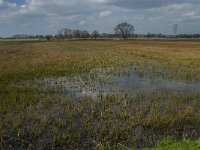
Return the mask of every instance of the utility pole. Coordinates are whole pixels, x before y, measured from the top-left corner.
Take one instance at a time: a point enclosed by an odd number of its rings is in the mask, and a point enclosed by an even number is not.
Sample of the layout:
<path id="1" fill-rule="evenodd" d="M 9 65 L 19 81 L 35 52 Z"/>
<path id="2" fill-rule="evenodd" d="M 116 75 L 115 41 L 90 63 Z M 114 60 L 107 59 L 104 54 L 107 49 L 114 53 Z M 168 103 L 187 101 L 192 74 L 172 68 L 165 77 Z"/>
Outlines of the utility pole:
<path id="1" fill-rule="evenodd" d="M 177 36 L 178 30 L 178 24 L 174 24 L 173 28 L 174 34 L 174 36 Z"/>

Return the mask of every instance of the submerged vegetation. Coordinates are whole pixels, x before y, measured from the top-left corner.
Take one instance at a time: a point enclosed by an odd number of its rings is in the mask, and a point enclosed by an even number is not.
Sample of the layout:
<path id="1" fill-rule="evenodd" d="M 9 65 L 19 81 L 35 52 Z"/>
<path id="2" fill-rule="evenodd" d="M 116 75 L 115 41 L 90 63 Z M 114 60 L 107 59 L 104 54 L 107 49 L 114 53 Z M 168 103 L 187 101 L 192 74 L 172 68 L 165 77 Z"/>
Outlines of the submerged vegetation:
<path id="1" fill-rule="evenodd" d="M 102 81 L 98 72 L 92 72 L 90 71 L 99 68 L 121 68 L 134 67 L 136 73 L 139 78 L 170 80 L 180 81 L 187 84 L 199 84 L 200 80 L 200 45 L 199 41 L 147 40 L 123 41 L 100 41 L 86 40 L 75 41 L 57 41 L 1 42 L 0 47 L 0 135 L 1 138 L 0 143 L 2 149 L 65 149 L 107 149 L 140 148 L 151 147 L 157 144 L 161 140 L 171 137 L 177 140 L 184 140 L 182 139 L 195 140 L 200 138 L 200 89 L 193 93 L 181 92 L 172 90 L 168 91 L 159 91 L 155 90 L 150 92 L 140 91 L 135 92 L 127 90 L 108 94 L 99 94 L 98 97 L 82 96 L 78 98 L 68 95 L 70 89 L 65 89 L 55 86 L 44 87 L 42 82 L 37 82 L 44 78 L 49 79 L 53 78 L 57 79 L 61 77 L 71 78 L 80 75 L 91 85 L 93 80 Z M 182 145 L 191 144 L 194 148 L 199 147 L 198 142 L 183 141 Z M 109 76 L 112 72 L 106 72 L 105 76 Z M 162 143 L 154 148 L 159 149 Z M 81 81 L 79 84 L 85 86 Z M 177 145 L 173 145 L 175 150 Z"/>

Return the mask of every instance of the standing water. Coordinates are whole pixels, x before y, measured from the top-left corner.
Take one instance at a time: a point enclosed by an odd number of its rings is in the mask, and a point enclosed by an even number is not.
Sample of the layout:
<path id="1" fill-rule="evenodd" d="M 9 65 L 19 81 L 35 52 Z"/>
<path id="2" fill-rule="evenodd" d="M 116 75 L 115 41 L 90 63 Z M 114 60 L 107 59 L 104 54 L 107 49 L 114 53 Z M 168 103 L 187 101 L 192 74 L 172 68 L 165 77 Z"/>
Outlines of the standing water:
<path id="1" fill-rule="evenodd" d="M 192 93 L 196 93 L 200 92 L 200 83 L 187 83 L 182 81 L 176 80 L 153 79 L 143 77 L 139 77 L 134 68 L 130 68 L 114 69 L 109 68 L 105 69 L 97 69 L 90 71 L 90 73 L 73 77 L 58 77 L 46 78 L 42 80 L 38 81 L 40 85 L 46 85 L 44 86 L 56 89 L 59 91 L 59 94 L 68 96 L 78 98 L 86 96 L 96 98 L 100 95 L 106 95 L 118 93 L 123 92 L 129 92 L 133 93 L 140 92 L 173 92 Z"/>

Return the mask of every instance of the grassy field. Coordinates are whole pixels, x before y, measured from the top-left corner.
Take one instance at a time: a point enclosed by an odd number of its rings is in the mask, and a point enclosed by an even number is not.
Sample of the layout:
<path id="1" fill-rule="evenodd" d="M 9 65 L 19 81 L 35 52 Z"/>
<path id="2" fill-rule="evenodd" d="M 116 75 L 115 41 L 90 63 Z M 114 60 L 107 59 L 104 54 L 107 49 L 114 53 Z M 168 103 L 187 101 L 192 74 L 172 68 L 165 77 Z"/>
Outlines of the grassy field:
<path id="1" fill-rule="evenodd" d="M 200 83 L 200 41 L 146 40 L 132 40 L 128 41 L 106 40 L 81 40 L 79 41 L 8 41 L 0 42 L 0 135 L 1 139 L 0 142 L 2 149 L 81 149 L 122 149 L 121 145 L 128 148 L 137 148 L 152 147 L 159 141 L 168 137 L 172 137 L 178 140 L 186 139 L 193 140 L 200 138 L 200 93 L 190 94 L 174 92 L 127 93 L 102 96 L 100 100 L 95 100 L 86 96 L 76 101 L 71 97 L 63 97 L 55 95 L 55 89 L 43 89 L 32 86 L 20 86 L 20 83 L 35 80 L 46 77 L 58 77 L 63 76 L 72 77 L 81 74 L 86 74 L 91 70 L 96 68 L 119 67 L 134 67 L 139 76 L 152 79 L 159 78 L 170 80 L 179 80 L 189 83 Z M 186 142 L 186 144 L 192 144 L 192 142 Z"/>

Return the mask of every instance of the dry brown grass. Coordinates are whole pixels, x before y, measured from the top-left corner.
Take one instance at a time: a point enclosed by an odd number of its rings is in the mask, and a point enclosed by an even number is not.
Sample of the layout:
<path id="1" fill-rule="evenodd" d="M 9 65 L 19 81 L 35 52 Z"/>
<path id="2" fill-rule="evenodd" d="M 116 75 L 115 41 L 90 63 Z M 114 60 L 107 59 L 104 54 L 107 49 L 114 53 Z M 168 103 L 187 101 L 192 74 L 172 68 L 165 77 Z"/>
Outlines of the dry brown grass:
<path id="1" fill-rule="evenodd" d="M 200 45 L 199 41 L 176 41 L 138 40 L 132 41 L 82 41 L 40 42 L 35 41 L 29 42 L 18 42 L 14 43 L 10 42 L 5 43 L 3 42 L 0 43 L 0 71 L 1 76 L 17 74 L 23 77 L 32 77 L 44 75 L 50 75 L 71 74 L 83 72 L 97 67 L 116 66 L 134 66 L 138 68 L 139 72 L 147 74 L 146 69 L 152 77 L 161 75 L 162 77 L 169 78 L 191 80 L 199 80 L 200 76 Z M 167 75 L 163 75 L 162 69 L 168 72 Z"/>
<path id="2" fill-rule="evenodd" d="M 53 90 L 46 90 L 29 87 L 15 86 L 16 81 L 49 76 L 72 75 L 88 71 L 93 68 L 114 66 L 112 67 L 134 66 L 139 75 L 146 75 L 153 78 L 161 78 L 182 79 L 197 82 L 200 80 L 200 41 L 194 41 L 151 40 L 141 40 L 119 41 L 114 40 L 106 41 L 52 41 L 48 42 L 36 41 L 6 41 L 0 42 L 0 140 L 0 146 L 4 148 L 10 146 L 11 149 L 40 149 L 78 149 L 83 147 L 87 149 L 93 148 L 99 145 L 106 149 L 106 146 L 116 149 L 120 142 L 127 146 L 136 146 L 142 142 L 147 146 L 151 146 L 161 139 L 168 136 L 174 136 L 180 139 L 187 136 L 187 138 L 200 138 L 199 125 L 200 121 L 199 116 L 200 94 L 189 95 L 182 93 L 171 92 L 161 93 L 157 92 L 153 93 L 147 93 L 125 94 L 102 97 L 101 101 L 95 101 L 89 98 L 84 98 L 80 101 L 76 101 L 68 97 L 62 98 L 56 97 Z M 134 135 L 137 128 L 141 129 L 142 134 Z M 112 111 L 119 107 L 119 112 Z M 144 101 L 148 99 L 148 102 Z"/>

